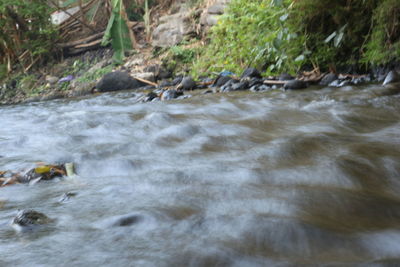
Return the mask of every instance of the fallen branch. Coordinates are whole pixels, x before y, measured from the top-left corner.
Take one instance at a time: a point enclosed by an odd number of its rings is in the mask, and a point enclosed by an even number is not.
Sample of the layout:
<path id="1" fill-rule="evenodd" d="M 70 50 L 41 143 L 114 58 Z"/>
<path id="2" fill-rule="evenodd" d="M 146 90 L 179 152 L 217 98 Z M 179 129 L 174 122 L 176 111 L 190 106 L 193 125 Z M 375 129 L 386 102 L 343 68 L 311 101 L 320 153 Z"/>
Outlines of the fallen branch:
<path id="1" fill-rule="evenodd" d="M 264 84 L 271 85 L 283 85 L 289 81 L 272 80 L 266 80 L 265 79 Z"/>
<path id="2" fill-rule="evenodd" d="M 141 78 L 134 77 L 135 79 L 141 82 L 151 85 L 156 87 L 157 86 L 159 85 L 155 83 Z"/>

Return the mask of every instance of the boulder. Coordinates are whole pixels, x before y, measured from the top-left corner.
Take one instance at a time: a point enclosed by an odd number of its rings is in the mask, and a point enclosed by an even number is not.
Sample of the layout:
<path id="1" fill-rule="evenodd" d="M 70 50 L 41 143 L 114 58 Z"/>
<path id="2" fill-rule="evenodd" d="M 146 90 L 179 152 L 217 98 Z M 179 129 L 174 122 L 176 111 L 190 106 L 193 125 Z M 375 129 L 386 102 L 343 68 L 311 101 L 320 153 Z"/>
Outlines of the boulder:
<path id="1" fill-rule="evenodd" d="M 196 88 L 196 83 L 193 79 L 192 77 L 188 76 L 186 77 L 184 77 L 181 82 L 179 86 L 179 89 L 186 90 L 191 90 Z"/>
<path id="2" fill-rule="evenodd" d="M 400 82 L 400 75 L 397 71 L 393 70 L 394 71 L 390 71 L 387 75 L 383 83 L 383 85 L 386 85 L 392 83 Z"/>
<path id="3" fill-rule="evenodd" d="M 215 14 L 220 15 L 224 13 L 224 10 L 226 7 L 227 6 L 221 3 L 216 3 L 212 5 L 208 8 L 207 13 L 211 14 Z"/>
<path id="4" fill-rule="evenodd" d="M 214 84 L 215 86 L 220 87 L 221 87 L 231 80 L 232 78 L 228 76 L 219 76 L 216 80 Z"/>
<path id="5" fill-rule="evenodd" d="M 322 79 L 319 84 L 323 86 L 326 86 L 330 84 L 339 78 L 338 77 L 335 73 L 330 73 L 326 75 L 322 78 Z"/>
<path id="6" fill-rule="evenodd" d="M 147 85 L 133 78 L 126 72 L 119 71 L 115 71 L 115 72 L 108 73 L 104 75 L 101 79 L 96 85 L 97 90 L 100 92 L 116 91 L 121 90 L 132 89 L 136 89 L 140 87 Z"/>
<path id="7" fill-rule="evenodd" d="M 257 69 L 253 68 L 249 67 L 251 68 L 247 68 L 243 73 L 241 77 L 241 78 L 245 78 L 249 77 L 251 78 L 255 77 L 256 78 L 260 78 L 262 77 L 260 72 Z"/>
<path id="8" fill-rule="evenodd" d="M 303 81 L 299 80 L 290 80 L 284 84 L 284 89 L 288 89 L 295 90 L 303 89 L 307 88 L 307 83 Z"/>
<path id="9" fill-rule="evenodd" d="M 189 34 L 195 31 L 189 20 L 186 16 L 188 15 L 185 11 L 181 13 L 174 14 L 172 15 L 168 15 L 160 18 L 161 23 L 157 26 L 153 32 L 153 46 L 166 47 L 170 47 L 179 43 L 183 40 L 184 36 Z"/>

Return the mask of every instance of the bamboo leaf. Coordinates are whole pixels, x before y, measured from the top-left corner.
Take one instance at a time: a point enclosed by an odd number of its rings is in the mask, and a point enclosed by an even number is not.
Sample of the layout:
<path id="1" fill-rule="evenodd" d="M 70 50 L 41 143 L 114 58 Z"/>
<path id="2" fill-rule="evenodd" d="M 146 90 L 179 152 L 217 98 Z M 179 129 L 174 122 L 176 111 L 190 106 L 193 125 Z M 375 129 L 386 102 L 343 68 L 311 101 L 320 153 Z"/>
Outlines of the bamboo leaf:
<path id="1" fill-rule="evenodd" d="M 128 26 L 123 15 L 125 12 L 122 0 L 112 0 L 112 4 L 113 10 L 110 18 L 102 41 L 102 45 L 105 45 L 109 44 L 111 39 L 111 44 L 114 50 L 114 61 L 117 65 L 123 63 L 125 52 L 133 49 L 132 42 Z"/>

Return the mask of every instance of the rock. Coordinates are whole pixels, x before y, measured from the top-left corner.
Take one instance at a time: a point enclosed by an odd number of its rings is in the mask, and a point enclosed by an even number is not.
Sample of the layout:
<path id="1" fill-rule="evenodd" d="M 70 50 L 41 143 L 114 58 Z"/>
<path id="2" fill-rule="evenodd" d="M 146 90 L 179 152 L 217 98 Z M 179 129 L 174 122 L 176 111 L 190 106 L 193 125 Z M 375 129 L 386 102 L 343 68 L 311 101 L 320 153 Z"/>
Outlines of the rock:
<path id="1" fill-rule="evenodd" d="M 77 196 L 77 193 L 73 192 L 66 192 L 68 193 L 64 193 L 61 197 L 58 202 L 62 203 L 67 202 L 73 197 Z"/>
<path id="2" fill-rule="evenodd" d="M 326 86 L 330 84 L 334 81 L 338 79 L 338 76 L 334 73 L 330 73 L 326 75 L 322 78 L 322 79 L 319 84 L 323 86 Z"/>
<path id="3" fill-rule="evenodd" d="M 12 220 L 11 225 L 15 230 L 20 232 L 32 230 L 37 227 L 45 225 L 53 221 L 52 220 L 44 214 L 33 210 L 20 210 L 14 219 Z"/>
<path id="4" fill-rule="evenodd" d="M 149 102 L 156 98 L 158 98 L 158 94 L 154 92 L 151 92 L 147 94 L 144 99 L 145 102 Z"/>
<path id="5" fill-rule="evenodd" d="M 111 226 L 114 227 L 121 227 L 130 226 L 142 220 L 143 218 L 142 216 L 135 214 L 131 214 L 133 215 L 126 215 L 115 219 Z"/>
<path id="6" fill-rule="evenodd" d="M 371 76 L 369 75 L 365 75 L 367 76 L 355 77 L 351 80 L 351 82 L 352 84 L 357 85 L 365 83 L 371 82 Z"/>
<path id="7" fill-rule="evenodd" d="M 163 80 L 159 85 L 160 88 L 169 87 L 173 86 L 174 85 L 171 81 Z"/>
<path id="8" fill-rule="evenodd" d="M 167 90 L 162 93 L 161 95 L 161 99 L 162 101 L 175 99 L 184 94 L 182 93 L 184 92 L 180 91 L 171 89 L 172 90 Z"/>
<path id="9" fill-rule="evenodd" d="M 146 72 L 142 73 L 135 73 L 131 75 L 135 78 L 138 78 L 153 82 L 155 82 L 155 78 L 154 73 L 150 72 Z"/>
<path id="10" fill-rule="evenodd" d="M 252 77 L 258 78 L 262 78 L 261 74 L 260 73 L 257 69 L 253 68 L 247 68 L 243 73 L 241 77 L 242 78 L 248 78 L 246 77 L 254 78 Z"/>
<path id="11" fill-rule="evenodd" d="M 252 87 L 256 85 L 260 85 L 263 84 L 263 79 L 257 78 L 252 78 L 249 82 L 249 87 Z"/>
<path id="12" fill-rule="evenodd" d="M 46 82 L 52 85 L 56 84 L 58 82 L 59 78 L 54 76 L 47 75 L 45 78 Z"/>
<path id="13" fill-rule="evenodd" d="M 183 78 L 179 86 L 178 85 L 178 89 L 187 90 L 192 90 L 196 88 L 196 83 L 193 79 L 192 77 L 188 76 Z"/>
<path id="14" fill-rule="evenodd" d="M 247 81 L 241 81 L 237 83 L 236 83 L 231 86 L 231 90 L 234 91 L 238 91 L 245 90 L 249 89 L 249 82 Z"/>
<path id="15" fill-rule="evenodd" d="M 120 71 L 116 71 L 104 75 L 101 79 L 96 85 L 97 90 L 100 92 L 116 91 L 120 90 L 131 89 L 135 89 L 147 85 L 131 77 L 128 73 Z"/>
<path id="16" fill-rule="evenodd" d="M 169 15 L 159 18 L 161 23 L 154 29 L 153 34 L 153 46 L 166 47 L 170 47 L 179 43 L 183 40 L 184 36 L 190 34 L 191 32 L 195 32 L 195 30 L 191 24 L 189 19 L 186 18 L 188 12 L 182 12 L 177 14 Z"/>
<path id="17" fill-rule="evenodd" d="M 351 83 L 351 82 L 347 80 L 343 80 L 337 79 L 339 80 L 335 80 L 328 85 L 331 87 L 342 87 L 348 85 L 352 84 Z"/>
<path id="18" fill-rule="evenodd" d="M 176 76 L 174 80 L 173 78 L 172 84 L 173 86 L 177 86 L 178 85 L 182 82 L 183 76 L 177 76 L 177 78 Z"/>
<path id="19" fill-rule="evenodd" d="M 392 83 L 400 82 L 400 75 L 397 71 L 393 70 L 389 72 L 386 77 L 383 83 L 383 85 L 386 85 Z"/>
<path id="20" fill-rule="evenodd" d="M 72 92 L 70 92 L 69 96 L 73 97 L 77 97 L 91 94 L 95 87 L 96 87 L 96 83 L 94 82 L 88 82 L 86 83 L 80 83 L 76 85 Z"/>
<path id="21" fill-rule="evenodd" d="M 220 92 L 227 92 L 232 91 L 232 87 L 234 84 L 239 82 L 238 80 L 232 79 L 230 80 L 224 85 L 220 88 Z"/>
<path id="22" fill-rule="evenodd" d="M 215 14 L 220 15 L 224 13 L 224 9 L 226 8 L 226 5 L 219 3 L 215 3 L 217 4 L 212 5 L 208 8 L 207 13 L 211 14 Z"/>
<path id="23" fill-rule="evenodd" d="M 219 87 L 221 87 L 231 80 L 232 78 L 228 76 L 220 76 L 215 80 L 214 85 L 214 86 Z"/>
<path id="24" fill-rule="evenodd" d="M 262 85 L 260 86 L 259 86 L 258 90 L 261 92 L 271 90 L 269 89 L 273 89 L 272 88 L 266 85 Z"/>
<path id="25" fill-rule="evenodd" d="M 63 98 L 66 96 L 63 93 L 55 91 L 56 92 L 52 92 L 43 96 L 42 96 L 40 100 L 43 101 L 53 100 Z"/>
<path id="26" fill-rule="evenodd" d="M 278 78 L 278 80 L 283 81 L 287 81 L 295 79 L 294 77 L 287 73 L 282 73 Z"/>
<path id="27" fill-rule="evenodd" d="M 295 90 L 303 89 L 307 88 L 307 83 L 303 81 L 299 80 L 290 80 L 284 84 L 284 89 L 288 89 Z"/>

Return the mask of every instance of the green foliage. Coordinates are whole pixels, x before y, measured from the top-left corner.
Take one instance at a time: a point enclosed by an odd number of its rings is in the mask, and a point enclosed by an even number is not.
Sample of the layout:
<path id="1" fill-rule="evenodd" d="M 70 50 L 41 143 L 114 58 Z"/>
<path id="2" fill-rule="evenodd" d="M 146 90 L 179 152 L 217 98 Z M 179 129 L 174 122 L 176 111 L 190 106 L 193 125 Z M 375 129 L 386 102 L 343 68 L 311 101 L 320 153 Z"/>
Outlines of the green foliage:
<path id="1" fill-rule="evenodd" d="M 92 72 L 85 72 L 81 77 L 77 78 L 77 81 L 83 83 L 96 81 L 98 79 L 102 77 L 113 70 L 113 66 L 111 65 L 98 69 Z"/>
<path id="2" fill-rule="evenodd" d="M 371 35 L 368 42 L 365 46 L 365 52 L 363 60 L 364 62 L 376 64 L 383 64 L 400 58 L 400 4 L 398 0 L 383 0 L 374 11 L 373 20 L 373 27 Z"/>
<path id="3" fill-rule="evenodd" d="M 298 67 L 303 59 L 302 55 L 304 51 L 290 45 L 294 40 L 301 43 L 304 39 L 297 34 L 289 31 L 286 24 L 288 18 L 289 12 L 290 1 L 273 1 L 257 0 L 253 1 L 233 0 L 230 5 L 227 13 L 221 18 L 216 26 L 212 28 L 210 43 L 200 59 L 195 65 L 195 70 L 212 72 L 226 69 L 237 72 L 246 67 L 251 66 L 275 71 L 280 70 L 295 71 Z M 290 62 L 294 64 L 286 64 Z"/>
<path id="4" fill-rule="evenodd" d="M 124 17 L 125 12 L 124 5 L 122 0 L 112 0 L 112 13 L 108 23 L 108 25 L 104 35 L 102 45 L 108 45 L 111 40 L 111 44 L 114 50 L 114 62 L 117 64 L 122 64 L 126 52 L 133 49 L 132 42 L 129 30 Z"/>
<path id="5" fill-rule="evenodd" d="M 340 0 L 323 1 L 319 0 L 256 0 L 252 1 L 238 0 L 232 0 L 227 13 L 222 16 L 217 25 L 212 28 L 209 37 L 209 43 L 201 54 L 200 58 L 194 65 L 194 76 L 208 72 L 218 72 L 225 69 L 240 73 L 244 68 L 251 66 L 264 70 L 268 73 L 287 72 L 294 73 L 302 68 L 320 67 L 323 71 L 330 67 L 337 67 L 363 64 L 365 68 L 372 64 L 381 64 L 400 59 L 400 9 L 399 0 L 352 0 L 348 1 Z"/>
<path id="6" fill-rule="evenodd" d="M 46 56 L 52 51 L 53 45 L 56 38 L 56 31 L 50 21 L 50 13 L 53 11 L 49 7 L 47 1 L 6 0 L 0 0 L 0 63 L 4 63 L 11 64 L 14 59 L 25 51 L 28 50 L 31 56 L 35 58 L 39 56 Z"/>
<path id="7" fill-rule="evenodd" d="M 200 49 L 198 47 L 194 47 L 186 46 L 183 42 L 183 44 L 171 47 L 164 55 L 163 60 L 163 65 L 169 70 L 173 72 L 186 71 L 193 63 L 196 59 L 199 53 Z"/>

